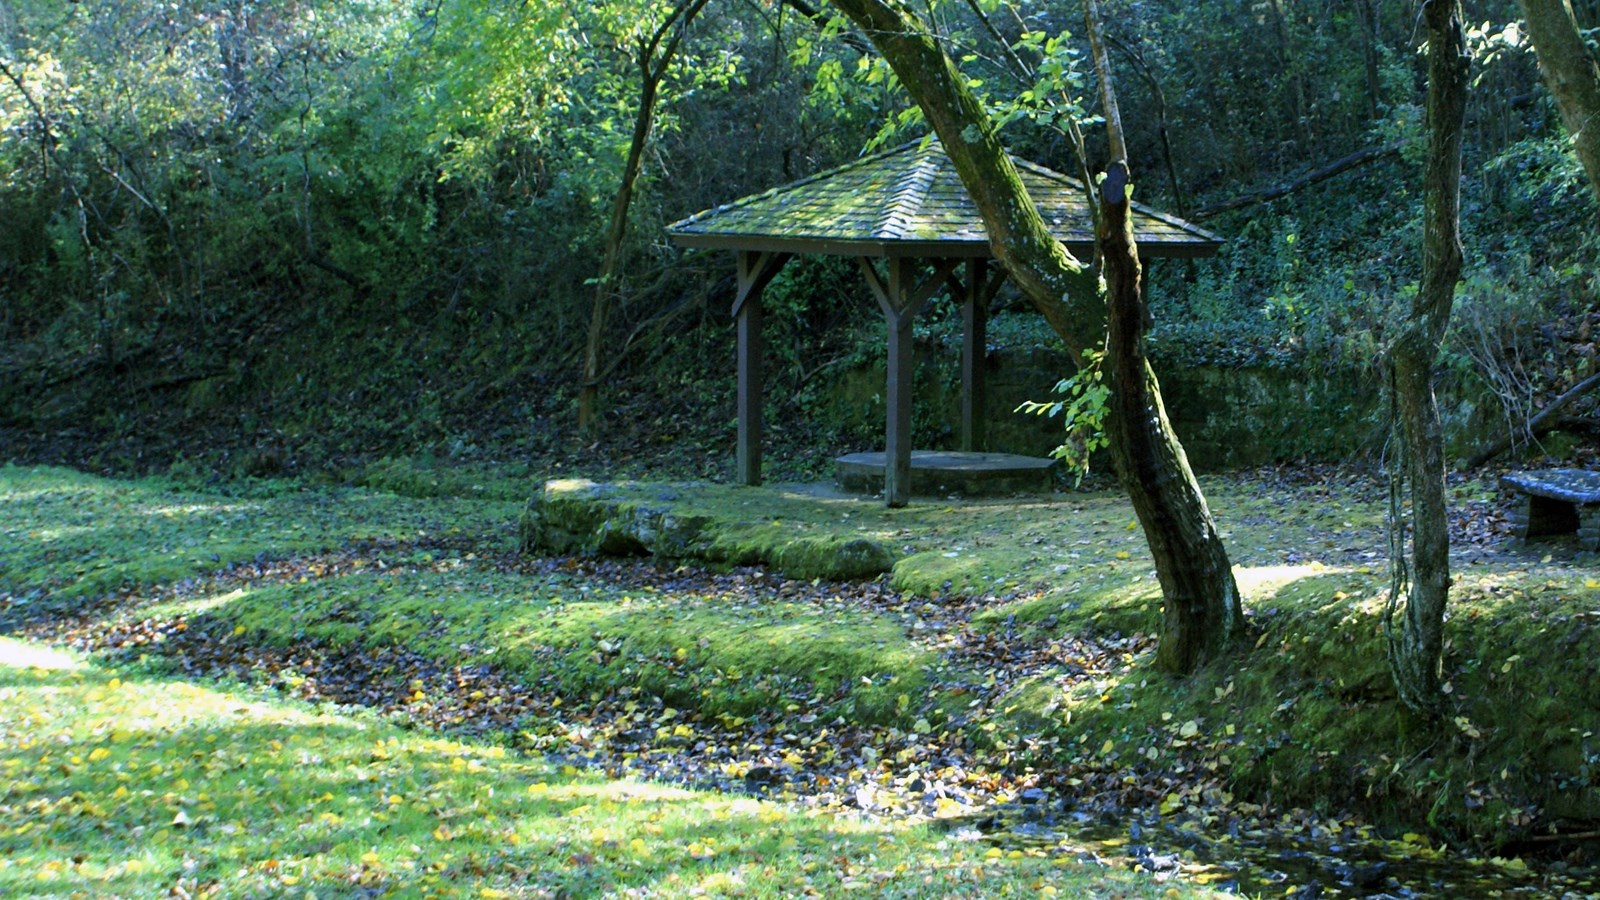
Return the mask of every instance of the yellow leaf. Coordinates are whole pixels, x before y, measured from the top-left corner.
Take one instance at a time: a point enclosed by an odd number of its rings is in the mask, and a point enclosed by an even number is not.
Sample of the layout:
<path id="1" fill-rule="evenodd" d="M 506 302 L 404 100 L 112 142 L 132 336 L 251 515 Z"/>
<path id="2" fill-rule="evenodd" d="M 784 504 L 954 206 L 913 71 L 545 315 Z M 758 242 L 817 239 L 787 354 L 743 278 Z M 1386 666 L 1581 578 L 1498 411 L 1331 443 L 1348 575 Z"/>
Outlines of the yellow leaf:
<path id="1" fill-rule="evenodd" d="M 120 678 L 112 677 L 107 684 L 108 689 L 116 689 L 121 687 L 122 683 Z"/>
<path id="2" fill-rule="evenodd" d="M 361 862 L 370 865 L 377 865 L 380 861 L 379 855 L 372 851 L 368 851 L 361 856 Z"/>
<path id="3" fill-rule="evenodd" d="M 497 889 L 485 887 L 480 890 L 479 896 L 488 900 L 498 900 L 498 898 L 508 898 L 510 895 L 503 891 Z"/>
<path id="4" fill-rule="evenodd" d="M 1100 749 L 1101 756 L 1111 753 L 1114 748 L 1114 741 L 1110 739 L 1107 739 Z"/>
<path id="5" fill-rule="evenodd" d="M 547 793 L 549 789 L 549 785 L 541 782 L 528 785 L 528 793 L 537 795 L 541 795 Z"/>
<path id="6" fill-rule="evenodd" d="M 1179 733 L 1181 737 L 1186 739 L 1195 737 L 1199 734 L 1200 728 L 1197 720 L 1189 720 L 1183 724 Z"/>
<path id="7" fill-rule="evenodd" d="M 646 842 L 639 838 L 635 838 L 630 841 L 629 846 L 631 850 L 635 855 L 642 856 L 647 856 L 651 855 L 651 851 Z"/>
<path id="8" fill-rule="evenodd" d="M 1126 560 L 1131 559 L 1131 554 L 1127 551 L 1116 551 L 1115 557 L 1120 560 Z"/>
<path id="9" fill-rule="evenodd" d="M 243 625 L 239 625 L 232 631 L 235 636 L 241 635 L 245 633 L 246 629 Z"/>
<path id="10" fill-rule="evenodd" d="M 97 747 L 89 753 L 88 759 L 91 763 L 100 761 L 105 759 L 111 755 L 109 751 L 102 747 Z"/>
<path id="11" fill-rule="evenodd" d="M 986 851 L 985 856 L 988 859 L 997 859 L 1002 857 L 1003 853 L 999 848 L 991 847 Z"/>

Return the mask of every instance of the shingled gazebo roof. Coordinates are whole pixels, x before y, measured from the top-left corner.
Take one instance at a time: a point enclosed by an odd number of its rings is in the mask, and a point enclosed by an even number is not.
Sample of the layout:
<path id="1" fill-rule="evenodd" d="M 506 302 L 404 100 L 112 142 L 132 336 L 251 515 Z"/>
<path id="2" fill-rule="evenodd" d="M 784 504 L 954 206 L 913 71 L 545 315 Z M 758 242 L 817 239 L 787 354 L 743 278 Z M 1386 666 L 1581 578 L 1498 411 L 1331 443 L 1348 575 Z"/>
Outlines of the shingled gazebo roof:
<path id="1" fill-rule="evenodd" d="M 667 226 L 669 234 L 680 246 L 887 258 L 909 257 L 938 258 L 990 256 L 986 227 L 938 140 L 920 140 L 706 211 Z M 1093 226 L 1081 181 L 1013 156 L 1023 182 L 1053 234 L 1077 256 L 1093 252 Z M 1221 238 L 1182 219 L 1133 203 L 1135 239 L 1143 256 L 1194 257 L 1213 255 L 1221 245 Z"/>

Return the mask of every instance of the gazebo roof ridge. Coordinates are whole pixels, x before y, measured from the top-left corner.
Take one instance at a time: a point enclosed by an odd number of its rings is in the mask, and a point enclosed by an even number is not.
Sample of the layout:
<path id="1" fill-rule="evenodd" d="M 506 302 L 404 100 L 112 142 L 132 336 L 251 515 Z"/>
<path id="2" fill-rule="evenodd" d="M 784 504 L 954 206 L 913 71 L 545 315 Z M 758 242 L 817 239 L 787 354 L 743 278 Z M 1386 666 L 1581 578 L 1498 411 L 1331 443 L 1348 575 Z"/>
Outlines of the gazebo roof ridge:
<path id="1" fill-rule="evenodd" d="M 903 238 L 912 221 L 912 212 L 925 201 L 936 173 L 936 162 L 922 154 L 902 175 L 899 184 L 873 230 L 875 235 L 887 240 L 897 240 Z M 903 145 L 889 154 L 906 149 L 910 145 Z"/>
<path id="2" fill-rule="evenodd" d="M 1220 246 L 1223 240 L 1219 235 L 1178 216 L 1154 208 L 1139 202 L 1130 200 L 1130 206 L 1134 211 L 1166 223 L 1176 228 L 1204 237 Z M 1032 173 L 1042 178 L 1058 181 L 1082 191 L 1082 180 L 1019 157 L 1012 156 L 1013 162 L 1021 169 Z"/>
<path id="3" fill-rule="evenodd" d="M 747 207 L 782 194 L 795 191 L 845 172 L 866 166 L 906 150 L 915 145 L 936 140 L 932 134 L 891 148 L 866 155 L 778 186 L 700 211 L 667 226 L 667 231 L 675 233 L 685 227 L 700 223 L 712 216 Z"/>

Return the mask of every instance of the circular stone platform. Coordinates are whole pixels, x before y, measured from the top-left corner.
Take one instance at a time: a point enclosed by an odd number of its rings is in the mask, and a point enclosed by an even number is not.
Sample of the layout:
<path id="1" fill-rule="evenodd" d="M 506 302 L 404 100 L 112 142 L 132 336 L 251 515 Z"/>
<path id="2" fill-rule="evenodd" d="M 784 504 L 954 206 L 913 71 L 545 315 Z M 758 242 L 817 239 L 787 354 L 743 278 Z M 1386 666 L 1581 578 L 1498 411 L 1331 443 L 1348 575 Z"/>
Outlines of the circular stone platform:
<path id="1" fill-rule="evenodd" d="M 1055 460 L 1010 454 L 949 451 L 912 451 L 910 491 L 919 496 L 991 496 L 1021 493 L 1047 493 L 1052 489 Z M 859 452 L 836 458 L 836 481 L 844 491 L 876 495 L 884 490 L 886 457 L 885 452 Z"/>

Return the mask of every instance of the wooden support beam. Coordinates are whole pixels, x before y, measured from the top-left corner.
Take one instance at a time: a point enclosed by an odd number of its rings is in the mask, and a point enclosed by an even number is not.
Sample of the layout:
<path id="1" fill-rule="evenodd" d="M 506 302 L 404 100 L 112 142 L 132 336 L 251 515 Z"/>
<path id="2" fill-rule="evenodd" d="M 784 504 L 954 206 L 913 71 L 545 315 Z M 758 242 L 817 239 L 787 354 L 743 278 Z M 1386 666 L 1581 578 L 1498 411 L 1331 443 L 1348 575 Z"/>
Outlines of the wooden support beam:
<path id="1" fill-rule="evenodd" d="M 910 308 L 906 287 L 912 261 L 892 258 L 889 263 L 889 277 L 880 301 L 883 305 L 888 327 L 887 382 L 886 388 L 885 501 L 892 509 L 908 504 L 910 493 L 914 364 L 913 324 L 916 310 Z"/>
<path id="2" fill-rule="evenodd" d="M 738 316 L 744 304 L 753 296 L 758 296 L 793 256 L 789 253 L 766 251 L 737 251 L 737 293 L 732 309 L 733 315 Z"/>
<path id="3" fill-rule="evenodd" d="M 755 487 L 762 482 L 761 467 L 763 366 L 762 291 L 789 259 L 789 254 L 740 251 L 738 255 L 738 293 L 733 308 L 737 326 L 737 392 L 736 403 L 738 430 L 736 457 L 736 477 L 738 483 Z"/>
<path id="4" fill-rule="evenodd" d="M 986 336 L 988 304 L 1005 278 L 1005 270 L 997 267 L 993 278 L 988 277 L 988 261 L 984 259 L 968 260 L 966 284 L 952 277 L 950 283 L 954 295 L 960 299 L 963 319 L 961 429 L 961 450 L 969 452 L 979 452 L 987 449 L 985 421 L 986 409 Z"/>
<path id="5" fill-rule="evenodd" d="M 881 276 L 869 258 L 858 258 L 865 278 L 886 318 L 888 336 L 887 383 L 886 389 L 885 498 L 889 507 L 902 507 L 909 501 L 914 369 L 913 323 L 916 316 L 940 289 L 951 283 L 960 263 L 957 259 L 940 259 L 934 262 L 934 272 L 913 287 L 916 260 L 897 257 L 888 260 L 888 278 Z"/>

